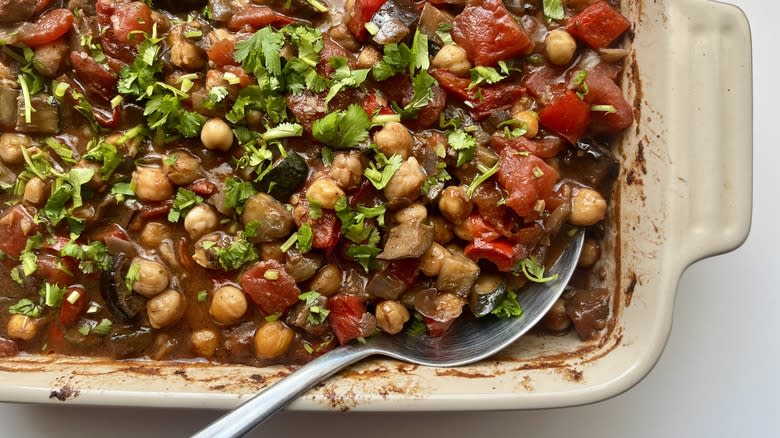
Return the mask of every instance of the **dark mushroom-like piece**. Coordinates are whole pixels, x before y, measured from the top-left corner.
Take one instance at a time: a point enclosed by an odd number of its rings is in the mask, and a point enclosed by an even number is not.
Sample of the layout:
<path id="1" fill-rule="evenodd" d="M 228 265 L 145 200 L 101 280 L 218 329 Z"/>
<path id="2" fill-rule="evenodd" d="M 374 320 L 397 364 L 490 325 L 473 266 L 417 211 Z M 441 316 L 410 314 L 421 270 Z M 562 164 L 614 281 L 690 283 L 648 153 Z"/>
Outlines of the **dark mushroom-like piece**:
<path id="1" fill-rule="evenodd" d="M 118 254 L 113 257 L 112 265 L 110 269 L 101 273 L 101 293 L 105 301 L 106 306 L 112 315 L 122 321 L 129 321 L 135 319 L 142 313 L 145 308 L 145 300 L 142 296 L 135 294 L 127 287 L 125 279 L 127 273 L 130 267 L 130 258 L 124 254 Z"/>

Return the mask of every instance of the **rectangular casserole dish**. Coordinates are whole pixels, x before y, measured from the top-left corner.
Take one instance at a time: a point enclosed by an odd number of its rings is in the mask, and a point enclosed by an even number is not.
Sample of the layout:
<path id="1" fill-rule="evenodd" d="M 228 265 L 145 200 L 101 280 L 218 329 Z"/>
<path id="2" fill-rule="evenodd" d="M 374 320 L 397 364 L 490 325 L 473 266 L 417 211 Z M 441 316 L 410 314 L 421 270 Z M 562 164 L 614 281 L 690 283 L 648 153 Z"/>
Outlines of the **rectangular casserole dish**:
<path id="1" fill-rule="evenodd" d="M 599 341 L 584 343 L 573 333 L 561 337 L 528 335 L 499 355 L 471 366 L 450 369 L 420 367 L 376 358 L 348 369 L 301 397 L 291 408 L 310 410 L 482 410 L 561 407 L 598 401 L 625 391 L 647 374 L 661 354 L 671 326 L 674 297 L 679 276 L 686 267 L 698 259 L 734 249 L 744 241 L 750 228 L 751 207 L 752 119 L 751 51 L 748 21 L 736 7 L 702 0 L 625 1 L 622 10 L 632 23 L 631 53 L 623 79 L 628 101 L 634 103 L 637 122 L 616 147 L 622 166 L 615 191 L 602 264 L 605 286 L 613 292 L 611 321 Z M 230 408 L 291 372 L 286 366 L 259 368 L 198 363 L 167 363 L 70 358 L 20 356 L 0 359 L 0 400 L 21 402 L 203 408 Z"/>

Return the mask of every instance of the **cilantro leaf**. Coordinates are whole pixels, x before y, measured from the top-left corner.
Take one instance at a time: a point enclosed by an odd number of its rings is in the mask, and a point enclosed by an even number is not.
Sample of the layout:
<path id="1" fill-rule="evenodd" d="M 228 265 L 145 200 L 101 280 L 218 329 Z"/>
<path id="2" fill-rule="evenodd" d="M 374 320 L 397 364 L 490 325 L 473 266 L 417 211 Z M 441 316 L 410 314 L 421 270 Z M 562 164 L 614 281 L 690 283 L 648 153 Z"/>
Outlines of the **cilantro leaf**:
<path id="1" fill-rule="evenodd" d="M 543 0 L 543 12 L 545 16 L 549 19 L 554 20 L 560 20 L 564 18 L 564 9 L 563 5 L 562 0 Z"/>
<path id="2" fill-rule="evenodd" d="M 264 76 L 268 73 L 275 76 L 281 75 L 282 71 L 280 52 L 285 43 L 285 38 L 283 34 L 276 32 L 269 25 L 257 31 L 249 38 L 236 44 L 234 58 L 241 63 L 243 68 L 259 77 Z"/>
<path id="3" fill-rule="evenodd" d="M 65 175 L 56 179 L 52 186 L 51 194 L 40 214 L 50 220 L 53 225 L 56 225 L 66 217 L 67 213 L 71 212 L 83 205 L 81 187 L 93 178 L 95 171 L 89 168 L 76 168 L 74 167 Z M 70 202 L 69 209 L 65 206 Z"/>
<path id="4" fill-rule="evenodd" d="M 467 89 L 471 90 L 482 83 L 494 84 L 508 77 L 509 76 L 500 74 L 494 67 L 476 66 L 470 70 L 471 82 Z"/>
<path id="5" fill-rule="evenodd" d="M 425 108 L 433 97 L 433 88 L 439 83 L 426 71 L 420 71 L 412 80 L 413 96 L 408 104 L 401 108 L 394 102 L 392 106 L 395 111 L 399 113 L 402 119 L 406 119 L 416 117 L 420 109 Z"/>
<path id="6" fill-rule="evenodd" d="M 225 180 L 225 194 L 223 202 L 224 209 L 235 209 L 236 213 L 240 214 L 243 210 L 243 206 L 246 201 L 257 192 L 251 183 L 243 180 L 238 177 L 230 177 Z"/>
<path id="7" fill-rule="evenodd" d="M 259 258 L 255 247 L 242 236 L 233 239 L 229 246 L 225 248 L 216 246 L 213 248 L 218 261 L 222 268 L 228 271 L 238 269 L 247 263 L 253 262 Z"/>
<path id="8" fill-rule="evenodd" d="M 557 279 L 559 275 L 555 274 L 547 277 L 544 276 L 545 270 L 544 265 L 539 262 L 535 256 L 531 256 L 519 261 L 515 267 L 514 271 L 516 275 L 522 272 L 528 280 L 537 283 L 543 283 L 553 281 Z"/>
<path id="9" fill-rule="evenodd" d="M 394 174 L 400 167 L 403 161 L 402 157 L 396 153 L 388 159 L 383 153 L 377 153 L 373 162 L 369 163 L 369 167 L 364 170 L 364 175 L 372 184 L 376 189 L 381 190 L 385 188 Z"/>
<path id="10" fill-rule="evenodd" d="M 332 76 L 333 84 L 325 98 L 326 106 L 338 92 L 345 88 L 352 88 L 360 86 L 366 79 L 370 69 L 350 70 L 347 58 L 343 57 L 331 57 L 328 61 L 335 70 Z"/>
<path id="11" fill-rule="evenodd" d="M 313 233 L 310 224 L 305 223 L 300 226 L 297 232 L 297 245 L 300 252 L 304 254 L 308 252 L 312 249 L 313 239 Z"/>
<path id="12" fill-rule="evenodd" d="M 175 223 L 179 220 L 182 214 L 186 214 L 192 207 L 203 202 L 203 198 L 202 198 L 190 190 L 180 187 L 177 191 L 173 204 L 167 216 L 168 221 Z"/>
<path id="13" fill-rule="evenodd" d="M 19 300 L 16 304 L 12 305 L 8 308 L 9 313 L 14 314 L 19 314 L 34 318 L 37 318 L 41 316 L 43 309 L 43 307 L 35 303 L 31 300 L 27 298 L 24 298 Z"/>
<path id="14" fill-rule="evenodd" d="M 371 125 L 371 121 L 368 115 L 363 108 L 354 104 L 349 106 L 347 110 L 334 112 L 329 114 L 322 118 L 315 121 L 312 126 L 312 135 L 318 140 L 325 144 L 334 148 L 350 148 L 367 139 L 369 135 L 368 130 Z"/>
<path id="15" fill-rule="evenodd" d="M 508 290 L 506 295 L 502 301 L 499 304 L 491 313 L 500 319 L 505 319 L 513 317 L 519 317 L 523 314 L 523 310 L 519 303 L 518 304 L 516 293 L 512 290 Z"/>
<path id="16" fill-rule="evenodd" d="M 430 64 L 428 49 L 428 36 L 418 28 L 415 33 L 413 40 L 411 51 L 414 59 L 413 63 L 410 63 L 409 70 L 409 74 L 413 76 L 415 68 L 425 71 L 429 68 Z"/>
<path id="17" fill-rule="evenodd" d="M 447 137 L 448 143 L 452 148 L 458 152 L 458 154 L 456 166 L 459 167 L 468 162 L 472 159 L 477 146 L 477 142 L 475 138 L 461 129 L 456 129 L 449 132 Z"/>
<path id="18" fill-rule="evenodd" d="M 384 55 L 381 61 L 372 68 L 372 76 L 379 81 L 383 81 L 395 75 L 405 71 L 414 62 L 414 58 L 412 54 L 412 50 L 405 44 L 390 43 L 392 44 L 387 44 L 383 47 Z"/>

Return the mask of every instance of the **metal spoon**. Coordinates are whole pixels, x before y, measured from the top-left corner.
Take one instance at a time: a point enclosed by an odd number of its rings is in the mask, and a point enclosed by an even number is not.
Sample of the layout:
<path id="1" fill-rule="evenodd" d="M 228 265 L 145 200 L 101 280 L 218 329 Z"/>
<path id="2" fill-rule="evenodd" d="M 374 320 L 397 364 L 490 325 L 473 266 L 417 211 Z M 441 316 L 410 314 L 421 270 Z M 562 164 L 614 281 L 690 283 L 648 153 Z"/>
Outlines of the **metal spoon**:
<path id="1" fill-rule="evenodd" d="M 546 283 L 530 283 L 516 296 L 524 312 L 520 317 L 498 320 L 490 318 L 460 320 L 443 337 L 415 336 L 400 334 L 391 336 L 382 334 L 368 338 L 365 343 L 351 343 L 324 354 L 269 387 L 233 410 L 227 413 L 193 436 L 197 438 L 229 438 L 242 436 L 277 412 L 313 386 L 347 366 L 372 355 L 382 355 L 424 366 L 451 367 L 469 364 L 493 355 L 508 346 L 529 330 L 547 313 L 564 289 L 576 267 L 584 239 L 584 232 L 580 231 L 573 238 L 549 272 L 559 276 L 556 280 Z"/>

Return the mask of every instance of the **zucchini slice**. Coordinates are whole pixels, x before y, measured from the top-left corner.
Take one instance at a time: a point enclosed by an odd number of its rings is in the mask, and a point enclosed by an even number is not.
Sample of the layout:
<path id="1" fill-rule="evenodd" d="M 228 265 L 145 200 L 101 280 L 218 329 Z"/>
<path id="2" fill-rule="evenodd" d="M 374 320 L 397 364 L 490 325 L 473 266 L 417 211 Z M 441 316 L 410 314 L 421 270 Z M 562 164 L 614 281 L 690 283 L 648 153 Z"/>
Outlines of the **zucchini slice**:
<path id="1" fill-rule="evenodd" d="M 506 294 L 506 284 L 504 280 L 501 276 L 490 274 L 482 274 L 477 280 L 471 291 L 469 299 L 469 308 L 476 317 L 481 317 L 490 314 L 503 300 Z"/>

